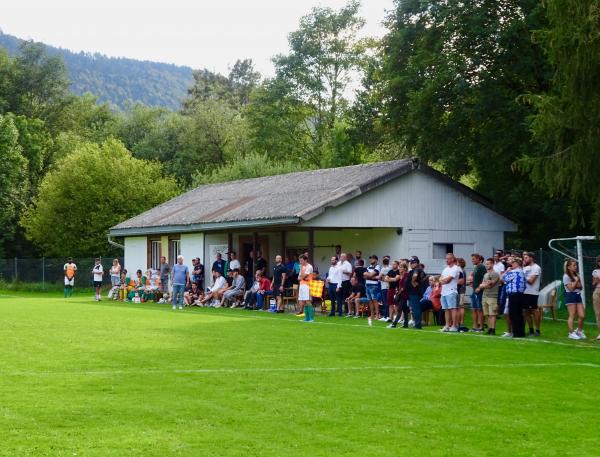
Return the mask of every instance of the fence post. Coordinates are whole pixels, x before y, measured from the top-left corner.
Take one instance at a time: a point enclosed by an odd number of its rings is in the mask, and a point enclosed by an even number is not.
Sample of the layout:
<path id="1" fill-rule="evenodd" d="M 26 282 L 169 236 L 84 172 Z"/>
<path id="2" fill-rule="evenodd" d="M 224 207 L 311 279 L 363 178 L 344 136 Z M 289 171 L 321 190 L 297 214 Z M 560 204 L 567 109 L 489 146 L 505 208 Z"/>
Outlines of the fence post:
<path id="1" fill-rule="evenodd" d="M 14 262 L 14 281 L 16 282 L 18 279 L 18 260 L 16 256 L 15 255 Z"/>
<path id="2" fill-rule="evenodd" d="M 45 290 L 45 256 L 43 256 L 42 259 L 42 290 Z"/>

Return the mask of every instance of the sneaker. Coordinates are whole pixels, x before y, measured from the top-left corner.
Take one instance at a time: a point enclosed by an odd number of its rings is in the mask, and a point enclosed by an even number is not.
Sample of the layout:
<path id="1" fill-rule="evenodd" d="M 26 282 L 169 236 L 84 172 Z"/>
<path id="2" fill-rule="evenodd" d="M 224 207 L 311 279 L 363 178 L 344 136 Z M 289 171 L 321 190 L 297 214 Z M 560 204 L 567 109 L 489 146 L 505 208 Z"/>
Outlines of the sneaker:
<path id="1" fill-rule="evenodd" d="M 304 318 L 305 316 L 305 314 L 303 313 L 299 314 L 296 314 L 296 316 L 300 318 Z"/>
<path id="2" fill-rule="evenodd" d="M 444 327 L 438 330 L 441 332 L 448 332 L 449 328 L 448 330 L 448 327 Z"/>
<path id="3" fill-rule="evenodd" d="M 369 316 L 368 320 L 368 324 L 371 328 L 372 324 L 372 320 Z"/>
<path id="4" fill-rule="evenodd" d="M 448 332 L 454 333 L 458 332 L 458 328 L 453 326 L 448 329 Z"/>
<path id="5" fill-rule="evenodd" d="M 386 322 L 387 320 L 387 318 L 383 317 L 382 317 L 378 319 L 379 321 Z"/>
<path id="6" fill-rule="evenodd" d="M 403 325 L 404 323 L 404 319 L 400 319 L 399 324 Z"/>
<path id="7" fill-rule="evenodd" d="M 510 332 L 505 332 L 500 336 L 506 338 L 510 338 L 514 335 Z"/>
<path id="8" fill-rule="evenodd" d="M 183 306 L 179 306 L 178 310 L 179 308 L 179 310 L 183 310 Z"/>
<path id="9" fill-rule="evenodd" d="M 570 333 L 569 332 L 568 337 L 570 339 L 577 340 L 581 339 L 578 334 L 575 331 Z"/>
<path id="10" fill-rule="evenodd" d="M 596 340 L 600 340 L 600 334 L 599 334 L 596 339 Z"/>
<path id="11" fill-rule="evenodd" d="M 536 330 L 534 336 L 539 337 L 541 336 L 540 330 Z"/>
<path id="12" fill-rule="evenodd" d="M 393 321 L 392 318 L 388 317 L 384 320 L 387 322 L 392 322 Z"/>
<path id="13" fill-rule="evenodd" d="M 587 339 L 587 337 L 584 332 L 583 330 L 577 330 L 576 332 L 580 339 Z"/>
<path id="14" fill-rule="evenodd" d="M 172 310 L 176 310 L 176 306 L 174 304 L 172 307 Z"/>
<path id="15" fill-rule="evenodd" d="M 352 316 L 354 315 L 350 313 L 348 314 L 344 317 L 349 318 L 354 317 Z"/>
<path id="16" fill-rule="evenodd" d="M 313 323 L 316 322 L 312 319 L 311 319 L 305 322 L 311 323 Z"/>
<path id="17" fill-rule="evenodd" d="M 361 316 L 357 314 L 355 315 L 354 316 L 354 317 L 352 318 L 357 319 Z"/>
<path id="18" fill-rule="evenodd" d="M 415 323 L 414 324 L 414 320 L 411 319 L 408 324 L 409 327 L 414 327 Z"/>
<path id="19" fill-rule="evenodd" d="M 387 328 L 396 328 L 396 327 L 393 323 L 389 323 L 391 324 L 387 325 Z M 599 338 L 600 340 L 600 336 L 599 334 Z"/>

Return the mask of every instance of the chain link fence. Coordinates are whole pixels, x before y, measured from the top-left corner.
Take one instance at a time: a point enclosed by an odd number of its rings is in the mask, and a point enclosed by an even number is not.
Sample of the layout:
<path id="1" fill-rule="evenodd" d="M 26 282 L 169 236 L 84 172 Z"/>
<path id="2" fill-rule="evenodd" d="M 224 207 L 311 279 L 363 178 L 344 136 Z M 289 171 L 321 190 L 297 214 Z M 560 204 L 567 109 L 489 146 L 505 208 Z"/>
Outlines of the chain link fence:
<path id="1" fill-rule="evenodd" d="M 16 258 L 0 259 L 0 285 L 14 287 L 21 286 L 25 288 L 40 290 L 62 290 L 64 283 L 64 267 L 66 259 L 44 257 L 40 258 Z M 95 257 L 73 259 L 77 269 L 75 282 L 77 287 L 92 287 L 92 269 L 95 264 Z M 110 284 L 110 277 L 109 273 L 114 257 L 100 257 L 105 274 L 103 278 L 104 284 Z M 118 261 L 123 265 L 125 260 L 121 257 Z"/>

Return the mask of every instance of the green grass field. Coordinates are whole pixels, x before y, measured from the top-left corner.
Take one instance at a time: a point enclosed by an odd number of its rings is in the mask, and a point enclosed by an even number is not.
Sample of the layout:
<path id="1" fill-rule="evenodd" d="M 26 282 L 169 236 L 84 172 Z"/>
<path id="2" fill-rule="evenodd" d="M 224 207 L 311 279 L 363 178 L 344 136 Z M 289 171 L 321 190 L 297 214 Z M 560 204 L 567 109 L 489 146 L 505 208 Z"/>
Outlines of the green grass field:
<path id="1" fill-rule="evenodd" d="M 541 339 L 513 340 L 469 334 L 440 334 L 435 327 L 422 331 L 386 328 L 381 322 L 370 329 L 365 321 L 318 316 L 315 324 L 301 324 L 295 316 L 232 310 L 200 309 L 173 311 L 167 305 L 94 302 L 90 292 L 66 300 L 55 294 L 21 294 L 0 292 L 0 455 L 5 456 L 342 456 L 449 455 L 494 456 L 600 456 L 600 341 L 568 341 L 565 322 L 545 322 Z M 598 334 L 590 324 L 588 338 Z"/>

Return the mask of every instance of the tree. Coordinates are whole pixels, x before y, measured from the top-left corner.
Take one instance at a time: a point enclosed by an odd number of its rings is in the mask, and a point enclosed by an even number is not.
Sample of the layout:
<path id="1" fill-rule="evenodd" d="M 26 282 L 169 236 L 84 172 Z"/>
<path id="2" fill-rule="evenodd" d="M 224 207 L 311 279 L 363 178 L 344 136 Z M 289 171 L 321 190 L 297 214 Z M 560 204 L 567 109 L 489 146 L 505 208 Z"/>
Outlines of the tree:
<path id="1" fill-rule="evenodd" d="M 535 138 L 543 147 L 540 151 L 526 154 L 520 162 L 521 167 L 532 172 L 532 177 L 537 184 L 548 191 L 553 198 L 567 198 L 570 202 L 569 208 L 573 225 L 591 225 L 596 234 L 600 234 L 600 181 L 598 177 L 598 160 L 600 148 L 600 88 L 597 83 L 600 72 L 600 11 L 597 0 L 545 0 L 549 25 L 536 33 L 535 38 L 546 50 L 554 71 L 551 90 L 541 94 L 532 94 L 527 98 L 537 110 L 532 119 L 531 128 Z"/>
<path id="2" fill-rule="evenodd" d="M 80 142 L 68 156 L 59 158 L 54 168 L 48 172 L 42 181 L 38 195 L 24 213 L 21 220 L 27 236 L 45 255 L 56 256 L 72 255 L 77 256 L 90 256 L 107 251 L 106 234 L 111 226 L 165 201 L 178 193 L 178 187 L 173 179 L 163 177 L 161 164 L 133 158 L 121 142 L 111 139 L 100 144 Z"/>
<path id="3" fill-rule="evenodd" d="M 227 76 L 204 69 L 193 71 L 194 83 L 188 90 L 188 96 L 183 103 L 183 112 L 187 113 L 194 110 L 197 105 L 209 101 L 219 101 L 224 103 L 235 109 L 239 109 L 248 103 L 250 94 L 257 85 L 260 80 L 260 73 L 256 72 L 253 63 L 251 59 L 238 60 L 238 59 Z"/>
<path id="4" fill-rule="evenodd" d="M 4 247 L 5 243 L 12 240 L 14 236 L 18 212 L 24 203 L 29 187 L 27 172 L 28 162 L 22 153 L 22 149 L 18 142 L 19 133 L 12 117 L 0 115 L 0 225 L 3 229 L 0 235 L 0 256 L 4 254 Z"/>
<path id="5" fill-rule="evenodd" d="M 515 160 L 537 148 L 526 122 L 533 112 L 531 107 L 519 101 L 520 95 L 530 92 L 536 93 L 545 90 L 549 83 L 548 65 L 542 49 L 531 41 L 531 32 L 545 25 L 545 14 L 537 0 L 481 0 L 468 2 L 437 0 L 427 1 L 396 1 L 396 8 L 388 19 L 389 33 L 384 39 L 382 77 L 385 82 L 381 95 L 384 105 L 384 124 L 406 155 L 415 155 L 441 166 L 445 172 L 456 178 L 468 175 L 476 189 L 494 200 L 500 209 L 514 217 L 521 226 L 520 240 L 539 245 L 546 242 L 548 236 L 567 229 L 559 216 L 566 206 L 566 201 L 556 200 L 546 205 L 544 192 L 534 189 L 527 173 L 514 169 Z M 534 233 L 532 222 L 537 220 L 554 221 L 545 230 Z"/>
<path id="6" fill-rule="evenodd" d="M 353 72 L 360 71 L 367 42 L 358 38 L 358 33 L 365 21 L 358 16 L 359 1 L 351 1 L 339 11 L 320 7 L 314 9 L 300 20 L 300 28 L 289 35 L 290 54 L 278 55 L 273 59 L 276 71 L 275 78 L 265 82 L 249 106 L 247 114 L 256 139 L 255 149 L 266 152 L 270 156 L 294 153 L 293 157 L 312 166 L 321 166 L 325 146 L 332 141 L 336 124 L 344 119 L 348 104 L 344 96 Z"/>
<path id="7" fill-rule="evenodd" d="M 266 154 L 250 153 L 238 160 L 226 163 L 208 173 L 196 173 L 193 178 L 194 186 L 206 184 L 233 181 L 235 180 L 246 179 L 303 171 L 303 168 L 297 163 L 272 161 Z"/>

